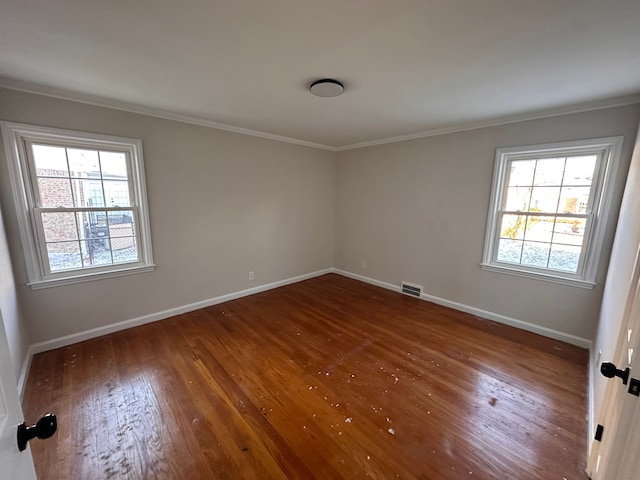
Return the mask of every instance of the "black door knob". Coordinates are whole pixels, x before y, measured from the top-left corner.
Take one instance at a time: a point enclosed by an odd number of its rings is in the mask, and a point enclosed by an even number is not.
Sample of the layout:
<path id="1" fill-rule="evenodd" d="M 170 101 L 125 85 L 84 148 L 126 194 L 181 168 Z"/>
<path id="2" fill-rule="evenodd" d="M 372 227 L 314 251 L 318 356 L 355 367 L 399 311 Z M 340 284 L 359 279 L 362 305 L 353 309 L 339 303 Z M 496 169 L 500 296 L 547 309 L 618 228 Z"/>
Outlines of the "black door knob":
<path id="1" fill-rule="evenodd" d="M 608 378 L 620 377 L 622 380 L 624 385 L 628 384 L 628 380 L 630 372 L 630 368 L 628 367 L 624 370 L 620 370 L 613 364 L 608 362 L 604 362 L 601 366 L 600 370 L 603 375 Z"/>
<path id="2" fill-rule="evenodd" d="M 17 442 L 19 451 L 23 451 L 27 448 L 27 443 L 32 439 L 36 437 L 40 439 L 46 439 L 52 436 L 57 431 L 57 417 L 53 414 L 49 413 L 44 415 L 32 426 L 27 426 L 24 422 L 18 426 L 17 435 Z"/>

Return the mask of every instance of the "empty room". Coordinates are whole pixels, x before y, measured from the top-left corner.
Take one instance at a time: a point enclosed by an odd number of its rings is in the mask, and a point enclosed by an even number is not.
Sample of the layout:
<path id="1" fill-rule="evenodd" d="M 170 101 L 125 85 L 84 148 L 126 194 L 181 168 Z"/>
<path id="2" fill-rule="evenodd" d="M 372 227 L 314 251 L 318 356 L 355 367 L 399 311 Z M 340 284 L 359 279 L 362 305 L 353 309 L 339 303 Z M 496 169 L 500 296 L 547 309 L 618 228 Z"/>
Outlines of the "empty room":
<path id="1" fill-rule="evenodd" d="M 376 479 L 635 480 L 640 466 L 640 367 L 640 309 L 640 3 L 635 0 L 498 1 L 263 1 L 105 2 L 0 0 L 0 477 L 10 479 Z"/>

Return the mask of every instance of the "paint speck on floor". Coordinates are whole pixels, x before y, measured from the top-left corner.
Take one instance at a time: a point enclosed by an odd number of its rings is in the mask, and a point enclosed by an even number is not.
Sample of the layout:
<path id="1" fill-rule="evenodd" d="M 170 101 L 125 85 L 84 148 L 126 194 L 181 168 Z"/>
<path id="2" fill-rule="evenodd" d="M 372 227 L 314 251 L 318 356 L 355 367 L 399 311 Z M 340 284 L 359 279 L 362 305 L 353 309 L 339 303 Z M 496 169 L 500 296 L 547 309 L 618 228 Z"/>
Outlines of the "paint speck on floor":
<path id="1" fill-rule="evenodd" d="M 395 430 L 391 428 L 389 428 L 388 431 L 390 434 L 395 435 Z"/>
<path id="2" fill-rule="evenodd" d="M 352 418 L 348 417 L 345 419 L 345 423 L 352 423 Z"/>

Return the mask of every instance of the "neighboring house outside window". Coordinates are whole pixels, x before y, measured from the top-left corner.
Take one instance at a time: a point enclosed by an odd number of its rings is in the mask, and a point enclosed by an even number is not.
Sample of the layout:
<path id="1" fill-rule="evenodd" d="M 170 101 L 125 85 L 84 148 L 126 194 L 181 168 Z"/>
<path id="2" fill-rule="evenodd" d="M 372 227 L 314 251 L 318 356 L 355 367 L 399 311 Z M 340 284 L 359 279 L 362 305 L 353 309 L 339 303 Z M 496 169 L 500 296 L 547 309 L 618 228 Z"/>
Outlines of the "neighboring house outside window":
<path id="1" fill-rule="evenodd" d="M 495 169 L 482 265 L 482 269 L 536 278 L 588 288 L 593 288 L 605 227 L 623 137 L 599 139 L 543 145 L 497 149 Z"/>
<path id="2" fill-rule="evenodd" d="M 2 122 L 2 132 L 10 168 L 15 203 L 17 207 L 30 284 L 34 288 L 73 283 L 98 278 L 153 270 L 150 233 L 143 169 L 142 146 L 140 140 Z"/>

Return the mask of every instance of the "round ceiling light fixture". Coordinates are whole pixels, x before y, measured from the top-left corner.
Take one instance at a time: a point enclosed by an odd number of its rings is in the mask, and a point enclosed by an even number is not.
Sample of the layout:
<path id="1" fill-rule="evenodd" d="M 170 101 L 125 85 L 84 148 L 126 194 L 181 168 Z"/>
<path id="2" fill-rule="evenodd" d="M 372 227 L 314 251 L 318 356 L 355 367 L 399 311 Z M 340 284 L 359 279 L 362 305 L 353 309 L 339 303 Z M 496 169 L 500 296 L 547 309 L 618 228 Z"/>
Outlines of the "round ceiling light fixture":
<path id="1" fill-rule="evenodd" d="M 344 89 L 343 84 L 336 80 L 332 79 L 321 79 L 314 82 L 310 85 L 310 91 L 315 95 L 321 97 L 334 97 L 339 95 L 343 93 Z"/>

